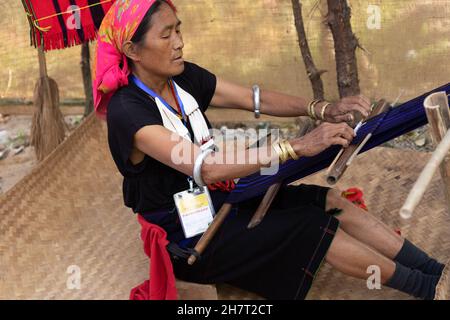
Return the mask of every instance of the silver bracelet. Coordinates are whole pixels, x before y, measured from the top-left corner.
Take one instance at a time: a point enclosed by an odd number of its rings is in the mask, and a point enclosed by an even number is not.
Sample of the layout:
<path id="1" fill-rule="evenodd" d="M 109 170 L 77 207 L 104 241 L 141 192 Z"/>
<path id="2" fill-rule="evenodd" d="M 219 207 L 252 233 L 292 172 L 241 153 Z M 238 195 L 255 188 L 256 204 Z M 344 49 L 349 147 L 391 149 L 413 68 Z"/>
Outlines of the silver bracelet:
<path id="1" fill-rule="evenodd" d="M 194 180 L 199 187 L 204 187 L 205 185 L 201 175 L 201 170 L 203 163 L 204 160 L 210 153 L 215 152 L 211 149 L 207 149 L 207 150 L 201 152 L 197 157 L 195 161 L 193 175 Z"/>
<path id="2" fill-rule="evenodd" d="M 254 85 L 253 88 L 253 96 L 254 108 L 255 118 L 260 118 L 260 89 L 258 85 Z"/>

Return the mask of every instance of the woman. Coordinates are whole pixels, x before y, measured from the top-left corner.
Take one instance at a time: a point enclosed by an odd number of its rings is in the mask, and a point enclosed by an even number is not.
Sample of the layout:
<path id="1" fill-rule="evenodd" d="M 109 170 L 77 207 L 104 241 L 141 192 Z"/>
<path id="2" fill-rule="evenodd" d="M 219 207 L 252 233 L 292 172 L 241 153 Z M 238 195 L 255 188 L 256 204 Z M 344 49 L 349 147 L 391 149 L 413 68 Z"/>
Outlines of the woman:
<path id="1" fill-rule="evenodd" d="M 215 159 L 223 158 L 225 151 L 211 149 L 212 138 L 206 130 L 211 127 L 204 113 L 209 106 L 255 111 L 253 90 L 221 79 L 201 67 L 183 60 L 183 42 L 175 7 L 170 1 L 121 0 L 115 2 L 102 24 L 98 40 L 96 77 L 94 81 L 95 106 L 98 114 L 106 115 L 110 149 L 116 165 L 124 177 L 123 188 L 125 204 L 148 221 L 165 228 L 170 242 L 188 250 L 197 243 L 199 236 L 185 237 L 187 221 L 180 222 L 173 195 L 189 188 L 189 177 L 193 176 L 199 185 L 207 184 L 215 211 L 219 210 L 227 195 L 234 187 L 233 179 L 246 176 L 269 166 L 279 160 L 316 155 L 332 145 L 347 146 L 354 137 L 354 130 L 346 124 L 354 111 L 366 117 L 370 109 L 368 100 L 362 96 L 346 98 L 331 106 L 327 102 L 317 101 L 308 104 L 305 99 L 265 90 L 261 92 L 260 112 L 270 115 L 289 117 L 308 115 L 324 119 L 324 123 L 303 137 L 290 140 L 286 143 L 259 147 L 261 153 L 254 155 L 248 150 L 238 150 L 236 155 L 248 160 L 244 163 L 218 163 Z M 381 283 L 423 299 L 432 299 L 444 266 L 398 235 L 380 221 L 340 196 L 340 191 L 312 185 L 282 186 L 261 225 L 248 231 L 246 226 L 262 198 L 257 197 L 238 204 L 199 260 L 192 266 L 174 253 L 172 262 L 176 276 L 184 280 L 202 283 L 225 282 L 268 298 L 281 299 L 304 299 L 323 260 L 342 272 L 365 280 L 368 266 L 377 265 L 381 272 Z M 174 149 L 178 149 L 182 143 L 184 162 L 174 158 Z M 334 214 L 333 208 L 342 209 L 339 215 Z"/>

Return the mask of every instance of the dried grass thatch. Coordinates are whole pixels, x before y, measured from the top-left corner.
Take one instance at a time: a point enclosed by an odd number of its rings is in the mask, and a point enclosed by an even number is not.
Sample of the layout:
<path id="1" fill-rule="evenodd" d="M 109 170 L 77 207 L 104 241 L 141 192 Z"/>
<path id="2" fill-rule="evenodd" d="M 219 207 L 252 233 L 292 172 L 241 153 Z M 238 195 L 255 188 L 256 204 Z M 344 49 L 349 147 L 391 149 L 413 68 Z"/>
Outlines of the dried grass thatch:
<path id="1" fill-rule="evenodd" d="M 63 116 L 59 108 L 59 93 L 56 81 L 48 77 L 41 77 L 38 81 L 34 90 L 34 98 L 33 102 L 36 109 L 31 126 L 31 145 L 33 145 L 35 149 L 37 159 L 41 161 L 55 149 L 60 143 L 64 141 L 66 124 L 65 124 Z"/>
<path id="2" fill-rule="evenodd" d="M 36 109 L 33 117 L 31 131 L 31 143 L 34 147 L 38 161 L 41 161 L 55 149 L 64 139 L 66 126 L 63 116 L 59 108 L 59 91 L 56 81 L 48 77 L 46 69 L 45 56 L 43 51 L 39 48 L 40 77 L 35 87 L 34 94 L 34 105 Z"/>

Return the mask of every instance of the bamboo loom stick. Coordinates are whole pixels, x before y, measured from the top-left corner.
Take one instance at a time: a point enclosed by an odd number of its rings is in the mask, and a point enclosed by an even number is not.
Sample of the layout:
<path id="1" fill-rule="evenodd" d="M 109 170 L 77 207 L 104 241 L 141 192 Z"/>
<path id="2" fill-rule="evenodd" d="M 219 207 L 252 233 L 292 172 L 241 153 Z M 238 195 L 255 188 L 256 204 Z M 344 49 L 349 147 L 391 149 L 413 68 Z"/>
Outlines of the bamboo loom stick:
<path id="1" fill-rule="evenodd" d="M 200 255 L 202 254 L 214 236 L 217 232 L 232 208 L 232 203 L 224 203 L 218 212 L 215 216 L 211 224 L 202 236 L 195 247 L 195 251 Z M 188 259 L 188 264 L 191 265 L 198 259 L 195 255 L 191 255 Z"/>
<path id="2" fill-rule="evenodd" d="M 423 170 L 420 175 L 409 194 L 403 206 L 400 211 L 401 218 L 407 219 L 411 218 L 413 212 L 416 207 L 422 198 L 434 175 L 436 171 L 443 161 L 447 155 L 450 148 L 450 129 L 446 134 L 443 139 L 439 144 L 432 156 Z"/>
<path id="3" fill-rule="evenodd" d="M 256 211 L 253 216 L 247 227 L 249 229 L 251 229 L 255 227 L 261 223 L 274 199 L 282 185 L 282 182 L 277 182 L 279 183 L 272 184 L 268 189 Z"/>
<path id="4" fill-rule="evenodd" d="M 371 136 L 370 132 L 360 143 L 348 146 L 347 148 L 342 148 L 338 155 L 329 167 L 326 174 L 326 179 L 329 185 L 333 185 L 337 183 L 340 178 L 344 173 L 352 161 L 367 142 Z M 375 106 L 372 111 L 368 119 L 376 116 L 386 111 L 389 106 L 385 100 L 380 100 Z"/>
<path id="5" fill-rule="evenodd" d="M 447 94 L 444 92 L 437 92 L 427 97 L 424 102 L 424 105 L 428 120 L 431 134 L 433 142 L 436 147 L 436 153 L 447 135 L 450 128 L 450 114 Z M 410 193 L 404 206 L 400 211 L 402 218 L 407 219 L 411 217 L 415 208 L 421 199 L 426 188 L 429 184 L 434 173 L 434 171 L 427 171 L 432 176 L 421 178 L 422 174 Z M 447 204 L 447 208 L 450 212 L 450 160 L 447 147 L 447 150 L 439 149 L 444 154 L 437 154 L 437 156 L 442 156 L 439 162 L 434 169 L 435 171 L 439 165 L 442 180 L 444 185 L 444 192 Z M 424 185 L 422 187 L 419 183 L 420 178 Z M 430 170 L 428 164 L 427 165 L 424 170 Z M 432 157 L 429 162 L 434 161 L 437 161 Z"/>
<path id="6" fill-rule="evenodd" d="M 248 229 L 252 229 L 261 223 L 268 211 L 279 190 L 282 186 L 282 182 L 278 182 L 269 187 L 261 202 L 253 216 L 247 227 Z M 352 112 L 352 122 L 348 125 L 354 126 L 358 123 L 363 122 L 363 116 L 358 112 Z M 341 152 L 344 150 L 342 148 Z"/>

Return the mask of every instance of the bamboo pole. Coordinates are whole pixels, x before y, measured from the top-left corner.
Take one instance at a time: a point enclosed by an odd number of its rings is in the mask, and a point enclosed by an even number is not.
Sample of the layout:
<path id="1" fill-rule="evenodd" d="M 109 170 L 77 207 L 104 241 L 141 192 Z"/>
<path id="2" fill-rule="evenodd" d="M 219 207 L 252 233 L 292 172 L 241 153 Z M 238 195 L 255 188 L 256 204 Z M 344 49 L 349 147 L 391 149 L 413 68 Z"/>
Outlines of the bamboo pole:
<path id="1" fill-rule="evenodd" d="M 358 154 L 371 137 L 373 133 L 369 133 L 362 141 L 357 144 L 351 144 L 346 148 L 342 148 L 332 163 L 329 167 L 326 174 L 326 180 L 329 185 L 335 185 L 343 175 L 353 160 Z M 377 102 L 370 115 L 366 121 L 387 111 L 389 107 L 388 103 L 383 99 Z"/>
<path id="2" fill-rule="evenodd" d="M 400 215 L 405 219 L 410 218 L 414 209 L 417 205 L 422 197 L 426 187 L 428 186 L 435 171 L 439 167 L 443 183 L 447 206 L 448 211 L 450 212 L 450 164 L 449 149 L 445 150 L 446 145 L 444 140 L 447 136 L 450 128 L 450 114 L 447 94 L 444 92 L 438 92 L 428 96 L 424 101 L 424 105 L 429 124 L 433 144 L 437 147 L 435 152 L 411 191 L 405 204 L 400 211 Z"/>
<path id="3" fill-rule="evenodd" d="M 401 218 L 407 219 L 411 218 L 413 212 L 416 207 L 422 198 L 434 175 L 436 171 L 443 161 L 447 155 L 450 148 L 450 130 L 448 130 L 442 141 L 441 141 L 416 182 L 408 196 L 408 197 L 400 211 Z"/>

